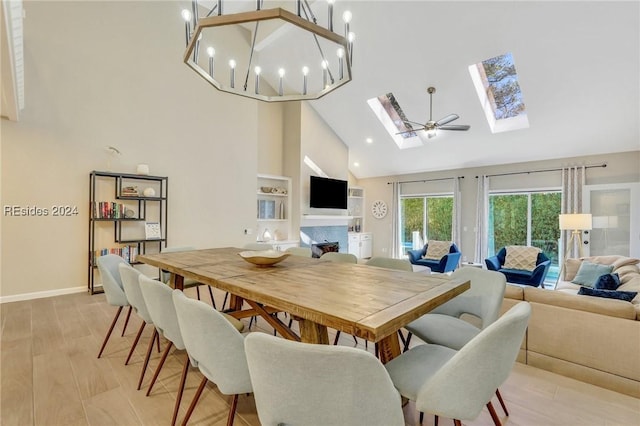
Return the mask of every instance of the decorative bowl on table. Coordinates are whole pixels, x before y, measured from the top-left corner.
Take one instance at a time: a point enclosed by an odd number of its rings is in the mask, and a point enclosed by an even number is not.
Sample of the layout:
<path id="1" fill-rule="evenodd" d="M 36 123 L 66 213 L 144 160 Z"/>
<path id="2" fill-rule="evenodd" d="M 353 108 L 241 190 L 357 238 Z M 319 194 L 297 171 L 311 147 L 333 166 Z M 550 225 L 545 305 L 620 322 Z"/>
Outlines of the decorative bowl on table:
<path id="1" fill-rule="evenodd" d="M 290 253 L 286 253 L 273 250 L 268 250 L 264 251 L 243 251 L 238 254 L 246 261 L 260 267 L 265 267 L 274 265 L 280 262 L 290 255 Z"/>

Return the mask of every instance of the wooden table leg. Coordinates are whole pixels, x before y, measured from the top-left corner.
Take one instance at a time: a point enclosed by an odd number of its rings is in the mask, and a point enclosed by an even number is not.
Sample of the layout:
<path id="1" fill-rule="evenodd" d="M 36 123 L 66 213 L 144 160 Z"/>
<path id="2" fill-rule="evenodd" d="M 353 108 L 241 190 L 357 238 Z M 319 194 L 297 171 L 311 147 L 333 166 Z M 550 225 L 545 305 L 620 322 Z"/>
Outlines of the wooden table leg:
<path id="1" fill-rule="evenodd" d="M 301 337 L 302 342 L 322 344 L 329 344 L 329 340 L 328 336 L 327 327 L 319 324 L 312 321 L 300 318 L 299 321 L 299 325 Z"/>
<path id="2" fill-rule="evenodd" d="M 384 364 L 390 361 L 401 354 L 400 346 L 398 337 L 398 333 L 393 333 L 378 342 L 379 353 L 379 357 L 380 361 Z"/>
<path id="3" fill-rule="evenodd" d="M 183 276 L 172 273 L 171 274 L 171 283 L 174 289 L 177 289 L 183 291 L 184 289 L 184 278 Z"/>
<path id="4" fill-rule="evenodd" d="M 249 305 L 268 323 L 272 326 L 284 337 L 290 340 L 300 341 L 300 337 L 298 336 L 281 321 L 277 318 L 271 315 L 264 307 L 257 303 L 252 301 L 246 300 Z"/>
<path id="5" fill-rule="evenodd" d="M 244 299 L 243 298 L 233 294 L 230 294 L 229 307 L 230 305 L 229 311 L 241 311 L 243 306 Z"/>

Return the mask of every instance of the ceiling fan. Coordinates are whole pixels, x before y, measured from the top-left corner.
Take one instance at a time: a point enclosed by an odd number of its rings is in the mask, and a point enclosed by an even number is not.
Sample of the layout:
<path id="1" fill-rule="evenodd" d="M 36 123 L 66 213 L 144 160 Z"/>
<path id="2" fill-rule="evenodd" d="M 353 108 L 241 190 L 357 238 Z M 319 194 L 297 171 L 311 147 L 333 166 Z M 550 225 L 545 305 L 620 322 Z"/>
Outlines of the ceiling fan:
<path id="1" fill-rule="evenodd" d="M 396 134 L 404 134 L 424 130 L 427 132 L 428 138 L 433 138 L 436 134 L 436 130 L 443 130 L 466 131 L 470 129 L 470 125 L 462 125 L 448 124 L 460 117 L 456 114 L 450 114 L 435 122 L 432 117 L 432 95 L 437 90 L 433 87 L 429 87 L 427 90 L 429 94 L 429 100 L 430 108 L 429 119 L 425 124 L 407 120 L 402 121 L 410 126 L 416 124 L 419 128 L 403 131 Z"/>

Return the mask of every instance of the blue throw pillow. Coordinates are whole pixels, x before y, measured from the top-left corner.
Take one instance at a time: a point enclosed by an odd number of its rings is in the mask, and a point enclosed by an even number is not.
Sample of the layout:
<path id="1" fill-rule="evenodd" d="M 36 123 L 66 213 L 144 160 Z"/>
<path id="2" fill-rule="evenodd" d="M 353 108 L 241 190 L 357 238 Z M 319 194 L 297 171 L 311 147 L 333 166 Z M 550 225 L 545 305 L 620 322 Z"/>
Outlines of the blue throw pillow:
<path id="1" fill-rule="evenodd" d="M 617 273 L 611 273 L 613 274 L 608 274 L 600 276 L 595 284 L 593 288 L 600 290 L 616 290 L 620 286 L 620 282 L 619 277 Z"/>
<path id="2" fill-rule="evenodd" d="M 638 292 L 620 291 L 602 290 L 598 290 L 591 288 L 585 287 L 581 287 L 578 293 L 580 295 L 584 295 L 622 300 L 630 302 L 634 299 Z"/>
<path id="3" fill-rule="evenodd" d="M 580 266 L 578 272 L 575 277 L 571 282 L 583 286 L 593 288 L 595 284 L 598 280 L 600 276 L 611 273 L 613 269 L 613 265 L 605 265 L 583 261 Z"/>

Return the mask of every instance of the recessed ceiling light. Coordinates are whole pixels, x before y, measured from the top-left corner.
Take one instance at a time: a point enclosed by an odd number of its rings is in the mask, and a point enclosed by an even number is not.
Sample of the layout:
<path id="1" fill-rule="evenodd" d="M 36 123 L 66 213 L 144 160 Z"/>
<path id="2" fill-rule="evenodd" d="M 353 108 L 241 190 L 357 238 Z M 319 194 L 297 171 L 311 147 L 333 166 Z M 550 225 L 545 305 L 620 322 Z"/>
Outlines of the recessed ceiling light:
<path id="1" fill-rule="evenodd" d="M 355 167 L 359 167 L 359 163 L 358 162 L 354 162 L 353 164 Z"/>
<path id="2" fill-rule="evenodd" d="M 371 138 L 366 138 L 366 142 L 369 144 L 373 143 L 373 139 Z"/>

